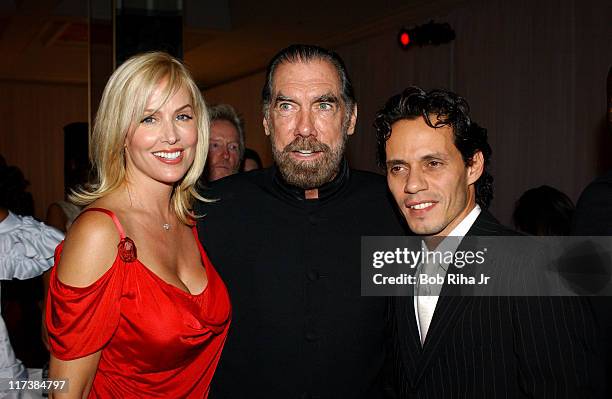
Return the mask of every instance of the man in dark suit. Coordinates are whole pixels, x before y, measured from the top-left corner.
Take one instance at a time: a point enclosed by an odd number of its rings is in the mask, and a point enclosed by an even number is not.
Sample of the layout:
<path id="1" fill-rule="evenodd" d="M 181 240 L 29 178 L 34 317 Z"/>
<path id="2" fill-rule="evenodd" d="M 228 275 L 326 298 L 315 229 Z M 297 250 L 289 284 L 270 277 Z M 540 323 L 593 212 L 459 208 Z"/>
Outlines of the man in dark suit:
<path id="1" fill-rule="evenodd" d="M 398 297 L 393 301 L 392 312 L 398 391 L 401 398 L 578 398 L 596 397 L 594 349 L 595 339 L 591 315 L 585 302 L 579 298 L 555 297 L 467 296 L 448 295 L 451 289 L 445 281 L 438 295 Z M 498 223 L 486 209 L 492 197 L 492 178 L 487 172 L 491 149 L 488 143 L 486 130 L 471 122 L 466 101 L 452 92 L 441 90 L 426 92 L 414 86 L 391 98 L 377 115 L 375 126 L 377 131 L 379 159 L 387 171 L 387 183 L 412 232 L 423 237 L 424 244 L 430 249 L 447 245 L 446 236 L 506 236 L 517 234 Z M 435 272 L 446 276 L 456 271 L 453 264 L 438 264 Z M 464 249 L 458 242 L 451 250 Z"/>
<path id="2" fill-rule="evenodd" d="M 337 54 L 317 46 L 293 45 L 278 53 L 270 62 L 262 92 L 264 129 L 270 139 L 275 165 L 271 168 L 233 175 L 215 182 L 202 194 L 217 201 L 199 204 L 197 213 L 204 216 L 198 220 L 199 238 L 228 288 L 232 303 L 232 325 L 211 389 L 211 397 L 224 399 L 263 398 L 374 399 L 384 397 L 384 368 L 386 356 L 386 297 L 361 297 L 360 248 L 362 236 L 406 234 L 382 176 L 352 169 L 344 158 L 347 140 L 354 132 L 357 114 L 357 105 L 351 82 L 343 62 Z"/>

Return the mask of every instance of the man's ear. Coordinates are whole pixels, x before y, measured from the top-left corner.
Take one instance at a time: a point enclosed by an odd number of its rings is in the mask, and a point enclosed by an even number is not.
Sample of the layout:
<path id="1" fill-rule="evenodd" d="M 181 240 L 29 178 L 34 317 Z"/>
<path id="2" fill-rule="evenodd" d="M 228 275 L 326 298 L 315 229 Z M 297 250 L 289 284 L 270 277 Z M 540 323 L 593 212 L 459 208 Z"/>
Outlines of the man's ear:
<path id="1" fill-rule="evenodd" d="M 469 185 L 473 184 L 482 176 L 484 169 L 484 157 L 482 151 L 475 152 L 467 166 L 467 181 Z"/>
<path id="2" fill-rule="evenodd" d="M 354 132 L 356 124 L 357 116 L 357 104 L 353 105 L 353 110 L 350 117 L 349 118 L 349 123 L 347 127 L 347 135 L 352 135 Z"/>
<path id="3" fill-rule="evenodd" d="M 269 127 L 268 126 L 268 122 L 266 116 L 264 116 L 263 121 L 262 121 L 266 137 L 270 135 Z"/>

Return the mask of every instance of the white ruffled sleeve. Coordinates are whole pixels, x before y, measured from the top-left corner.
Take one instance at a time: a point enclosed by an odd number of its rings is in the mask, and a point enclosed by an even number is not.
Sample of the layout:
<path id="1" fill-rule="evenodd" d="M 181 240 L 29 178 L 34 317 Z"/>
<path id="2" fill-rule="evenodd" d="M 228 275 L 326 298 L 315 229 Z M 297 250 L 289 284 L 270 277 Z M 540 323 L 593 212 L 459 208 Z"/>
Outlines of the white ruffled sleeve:
<path id="1" fill-rule="evenodd" d="M 53 265 L 54 251 L 57 246 L 64 236 L 60 231 L 30 217 L 22 217 L 9 212 L 9 216 L 0 223 L 0 279 L 6 280 L 15 279 L 27 279 L 35 277 L 43 273 Z"/>

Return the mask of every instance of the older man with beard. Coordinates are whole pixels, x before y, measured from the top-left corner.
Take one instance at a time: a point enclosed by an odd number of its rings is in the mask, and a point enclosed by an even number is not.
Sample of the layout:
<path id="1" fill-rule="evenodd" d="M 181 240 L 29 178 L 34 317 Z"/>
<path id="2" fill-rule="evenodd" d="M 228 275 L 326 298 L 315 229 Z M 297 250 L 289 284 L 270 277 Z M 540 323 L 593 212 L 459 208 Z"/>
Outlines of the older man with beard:
<path id="1" fill-rule="evenodd" d="M 382 398 L 385 375 L 386 299 L 378 297 L 360 297 L 360 236 L 406 234 L 395 212 L 383 177 L 350 169 L 344 157 L 347 138 L 354 132 L 357 110 L 353 89 L 342 60 L 337 54 L 316 46 L 294 45 L 281 51 L 270 62 L 262 94 L 265 132 L 270 136 L 275 164 L 272 168 L 237 175 L 221 180 L 201 194 L 215 202 L 203 203 L 197 208 L 199 237 L 230 290 L 233 307 L 232 327 L 213 385 L 211 398 Z"/>

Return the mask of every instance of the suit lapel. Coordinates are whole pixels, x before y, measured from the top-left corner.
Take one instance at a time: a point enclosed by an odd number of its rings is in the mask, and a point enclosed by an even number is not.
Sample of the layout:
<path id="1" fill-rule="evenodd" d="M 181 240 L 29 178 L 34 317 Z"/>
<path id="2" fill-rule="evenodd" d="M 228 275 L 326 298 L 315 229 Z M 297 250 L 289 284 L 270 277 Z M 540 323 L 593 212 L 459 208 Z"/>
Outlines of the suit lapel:
<path id="1" fill-rule="evenodd" d="M 474 296 L 460 296 L 459 287 L 444 284 L 434 313 L 424 345 L 421 348 L 413 307 L 410 315 L 404 316 L 414 322 L 414 327 L 410 328 L 415 332 L 419 351 L 414 352 L 420 354 L 416 363 L 408 363 L 416 366 L 415 385 L 418 385 L 430 366 L 433 360 L 437 356 L 446 336 L 452 331 L 452 327 L 459 321 L 469 305 L 473 302 Z M 505 235 L 511 231 L 505 228 L 487 211 L 483 210 L 478 217 L 468 232 L 465 236 L 490 236 Z M 469 270 L 460 269 L 449 265 L 448 273 L 470 275 Z M 462 242 L 456 250 L 465 250 L 465 242 Z M 415 361 L 413 355 L 408 360 Z M 412 336 L 409 341 L 413 341 Z"/>
<path id="2" fill-rule="evenodd" d="M 466 235 L 467 236 L 515 236 L 517 233 L 502 225 L 487 211 L 483 210 L 478 217 Z"/>
<path id="3" fill-rule="evenodd" d="M 449 295 L 444 293 L 446 285 L 443 288 L 442 294 L 439 298 L 434 313 L 424 344 L 421 349 L 419 341 L 419 347 L 421 355 L 419 362 L 419 369 L 416 376 L 416 383 L 417 385 L 428 369 L 433 359 L 438 355 L 438 351 L 445 337 L 449 334 L 453 327 L 461 318 L 470 302 L 474 299 L 473 297 Z"/>

